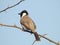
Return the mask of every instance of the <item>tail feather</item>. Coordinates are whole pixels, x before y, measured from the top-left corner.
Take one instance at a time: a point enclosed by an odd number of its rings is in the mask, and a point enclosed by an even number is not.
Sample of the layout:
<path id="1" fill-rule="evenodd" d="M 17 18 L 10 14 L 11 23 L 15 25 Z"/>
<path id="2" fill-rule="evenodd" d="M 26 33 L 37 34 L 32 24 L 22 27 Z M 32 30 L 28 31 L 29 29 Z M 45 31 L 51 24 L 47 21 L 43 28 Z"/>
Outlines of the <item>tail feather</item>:
<path id="1" fill-rule="evenodd" d="M 40 40 L 39 36 L 37 32 L 34 32 L 34 34 L 36 41 L 40 41 Z"/>

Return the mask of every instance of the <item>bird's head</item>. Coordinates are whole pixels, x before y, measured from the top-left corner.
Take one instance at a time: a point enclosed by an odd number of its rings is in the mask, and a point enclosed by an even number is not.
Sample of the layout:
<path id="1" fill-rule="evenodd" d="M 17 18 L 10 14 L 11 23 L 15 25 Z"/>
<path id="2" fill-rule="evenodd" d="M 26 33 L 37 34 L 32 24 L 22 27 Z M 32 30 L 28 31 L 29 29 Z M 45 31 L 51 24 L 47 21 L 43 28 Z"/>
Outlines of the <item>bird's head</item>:
<path id="1" fill-rule="evenodd" d="M 24 10 L 19 13 L 20 17 L 22 17 L 28 15 L 28 12 L 25 10 Z"/>

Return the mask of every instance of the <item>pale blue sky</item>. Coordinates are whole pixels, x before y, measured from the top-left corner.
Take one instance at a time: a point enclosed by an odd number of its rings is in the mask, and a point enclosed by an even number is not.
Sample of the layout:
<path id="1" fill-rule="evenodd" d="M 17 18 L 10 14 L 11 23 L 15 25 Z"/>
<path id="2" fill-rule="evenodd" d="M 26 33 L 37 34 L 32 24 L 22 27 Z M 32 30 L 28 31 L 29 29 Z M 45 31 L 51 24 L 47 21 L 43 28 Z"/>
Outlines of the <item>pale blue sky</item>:
<path id="1" fill-rule="evenodd" d="M 0 13 L 0 23 L 8 24 L 12 25 L 16 24 L 16 25 L 20 26 L 20 21 L 19 23 L 20 19 L 20 18 L 18 14 L 20 12 L 23 10 L 27 10 L 29 13 L 29 15 L 34 21 L 36 23 L 37 29 L 36 29 L 39 34 L 48 34 L 45 36 L 55 41 L 60 41 L 60 0 L 26 0 L 17 6 L 4 12 Z M 34 35 L 32 35 L 28 33 L 22 31 L 18 29 L 7 27 L 0 27 L 0 45 L 31 45 L 34 40 L 35 40 Z M 18 0 L 0 0 L 0 10 L 1 10 L 7 7 L 17 3 L 18 2 L 20 1 Z M 41 42 L 38 44 L 37 42 L 33 45 L 53 45 L 55 44 L 49 42 L 46 40 L 42 38 L 41 37 Z"/>

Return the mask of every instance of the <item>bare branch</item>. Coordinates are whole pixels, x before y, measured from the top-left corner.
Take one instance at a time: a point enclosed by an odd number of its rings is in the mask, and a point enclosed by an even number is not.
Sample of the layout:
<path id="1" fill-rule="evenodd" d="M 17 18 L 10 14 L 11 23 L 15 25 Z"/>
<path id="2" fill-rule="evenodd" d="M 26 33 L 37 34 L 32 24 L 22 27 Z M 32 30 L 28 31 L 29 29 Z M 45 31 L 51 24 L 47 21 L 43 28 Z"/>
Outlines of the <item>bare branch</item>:
<path id="1" fill-rule="evenodd" d="M 5 11 L 18 5 L 23 1 L 25 0 L 20 0 L 19 2 L 13 5 L 2 10 L 0 12 L 1 13 Z"/>
<path id="2" fill-rule="evenodd" d="M 56 42 L 46 37 L 45 38 L 45 34 L 43 35 L 39 34 L 40 38 L 42 37 L 43 38 L 47 40 L 52 43 L 57 44 L 55 45 L 60 45 L 60 43 L 58 42 Z M 32 45 L 37 41 L 35 39 L 34 42 L 33 41 Z"/>
<path id="3" fill-rule="evenodd" d="M 16 26 L 18 25 L 10 25 L 4 24 L 0 24 L 0 26 L 10 27 L 19 29 L 25 32 L 28 32 L 32 34 L 34 32 L 32 32 L 28 30 L 22 29 L 23 28 Z"/>
<path id="4" fill-rule="evenodd" d="M 0 26 L 4 26 L 8 27 L 17 28 L 22 30 L 23 29 L 15 25 L 12 25 L 0 24 Z"/>
<path id="5" fill-rule="evenodd" d="M 56 42 L 44 36 L 39 34 L 39 36 L 40 36 L 45 39 L 48 40 L 48 41 L 53 43 L 57 45 L 59 43 L 57 42 Z"/>
<path id="6" fill-rule="evenodd" d="M 26 30 L 21 29 L 23 28 L 16 26 L 18 25 L 12 25 L 0 24 L 0 26 L 4 26 L 9 27 L 16 28 L 26 32 L 33 33 L 33 32 Z M 52 43 L 57 44 L 55 45 L 60 45 L 60 43 L 58 42 L 56 42 L 44 36 L 47 34 L 41 35 L 39 33 L 39 37 L 42 38 L 46 39 L 47 40 Z M 31 44 L 33 45 L 36 41 L 36 40 Z"/>
<path id="7" fill-rule="evenodd" d="M 35 39 L 33 43 L 31 44 L 34 45 L 34 44 L 36 41 Z"/>

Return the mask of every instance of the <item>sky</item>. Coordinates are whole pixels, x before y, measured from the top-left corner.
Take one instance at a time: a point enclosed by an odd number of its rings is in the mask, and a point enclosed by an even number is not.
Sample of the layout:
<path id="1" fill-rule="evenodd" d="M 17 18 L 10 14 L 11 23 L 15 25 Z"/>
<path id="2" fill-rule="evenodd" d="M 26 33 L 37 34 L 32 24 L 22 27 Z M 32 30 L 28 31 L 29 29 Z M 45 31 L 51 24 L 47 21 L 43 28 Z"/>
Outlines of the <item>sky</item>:
<path id="1" fill-rule="evenodd" d="M 36 29 L 39 34 L 48 34 L 45 36 L 57 42 L 60 41 L 60 0 L 26 0 L 24 1 L 15 7 L 12 8 L 7 10 L 7 11 L 0 13 L 0 23 L 5 24 L 12 25 L 16 24 L 16 25 L 21 27 L 20 22 L 20 18 L 18 14 L 20 12 L 23 10 L 27 10 L 29 14 L 29 15 L 34 21 L 36 25 L 37 29 Z M 34 35 L 26 32 L 24 32 L 18 29 L 9 27 L 0 26 L 0 45 L 32 45 L 33 41 L 35 40 Z M 18 2 L 20 1 L 18 0 L 0 0 L 0 11 L 6 8 L 7 7 L 8 7 L 17 3 Z M 38 44 L 36 41 L 34 45 L 56 45 L 42 38 L 41 39 L 41 40 Z"/>

